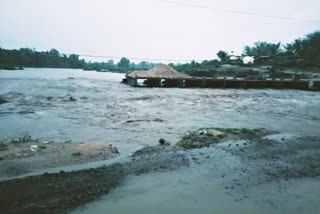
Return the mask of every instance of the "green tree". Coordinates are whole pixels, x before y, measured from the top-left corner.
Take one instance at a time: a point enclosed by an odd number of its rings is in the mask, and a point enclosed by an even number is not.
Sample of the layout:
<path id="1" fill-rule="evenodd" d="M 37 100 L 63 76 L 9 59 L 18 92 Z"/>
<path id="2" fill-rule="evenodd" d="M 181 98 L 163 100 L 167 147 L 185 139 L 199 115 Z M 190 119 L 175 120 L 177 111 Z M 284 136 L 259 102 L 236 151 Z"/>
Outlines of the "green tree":
<path id="1" fill-rule="evenodd" d="M 217 55 L 221 62 L 225 62 L 224 63 L 228 61 L 229 60 L 229 56 L 227 52 L 225 51 L 220 50 L 217 54 Z"/>
<path id="2" fill-rule="evenodd" d="M 292 43 L 286 45 L 285 47 L 286 51 L 285 53 L 290 56 L 294 56 L 299 58 L 302 62 L 301 65 L 304 66 L 315 66 L 320 67 L 320 31 L 316 31 L 316 32 L 309 34 L 304 38 L 301 38 L 297 39 Z"/>
<path id="3" fill-rule="evenodd" d="M 255 45 L 251 47 L 249 46 L 245 46 L 244 49 L 244 55 L 259 57 L 264 56 L 274 56 L 280 53 L 281 51 L 280 46 L 281 48 L 281 43 L 273 44 L 275 43 L 261 42 L 260 41 L 253 44 Z"/>
<path id="4" fill-rule="evenodd" d="M 118 63 L 118 68 L 122 71 L 128 71 L 130 67 L 130 62 L 127 58 L 123 57 Z"/>

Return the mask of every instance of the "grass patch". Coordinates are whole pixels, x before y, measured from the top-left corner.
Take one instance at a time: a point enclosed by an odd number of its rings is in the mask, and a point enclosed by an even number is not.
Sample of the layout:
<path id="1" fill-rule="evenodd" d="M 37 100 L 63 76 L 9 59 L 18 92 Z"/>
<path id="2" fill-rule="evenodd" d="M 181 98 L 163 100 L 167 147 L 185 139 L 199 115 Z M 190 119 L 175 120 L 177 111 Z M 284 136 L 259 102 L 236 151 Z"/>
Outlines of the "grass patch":
<path id="1" fill-rule="evenodd" d="M 205 134 L 201 134 L 200 132 L 189 132 L 187 135 L 183 136 L 181 140 L 178 141 L 177 146 L 188 149 L 195 148 L 199 148 L 207 146 L 211 145 L 210 144 L 216 143 L 221 139 L 218 137 Z"/>
<path id="2" fill-rule="evenodd" d="M 255 129 L 239 128 L 210 128 L 207 130 L 211 129 L 218 130 L 216 131 L 224 132 L 226 134 L 238 135 L 241 134 L 252 134 L 256 133 L 260 131 L 260 129 Z"/>
<path id="3" fill-rule="evenodd" d="M 179 140 L 176 145 L 177 146 L 188 149 L 205 147 L 218 142 L 223 139 L 230 136 L 255 135 L 262 130 L 258 129 L 236 128 L 219 128 L 213 127 L 215 128 L 203 128 L 193 132 L 190 132 Z"/>

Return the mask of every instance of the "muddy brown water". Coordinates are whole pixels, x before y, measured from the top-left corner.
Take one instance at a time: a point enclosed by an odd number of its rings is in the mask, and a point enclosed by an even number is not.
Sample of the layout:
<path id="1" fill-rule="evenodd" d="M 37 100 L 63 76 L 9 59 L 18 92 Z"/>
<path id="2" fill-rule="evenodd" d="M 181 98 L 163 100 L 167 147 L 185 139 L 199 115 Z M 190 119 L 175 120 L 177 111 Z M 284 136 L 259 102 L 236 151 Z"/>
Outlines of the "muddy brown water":
<path id="1" fill-rule="evenodd" d="M 186 131 L 204 127 L 227 127 L 264 128 L 278 131 L 287 136 L 320 136 L 320 97 L 318 92 L 311 92 L 291 90 L 268 90 L 173 89 L 156 88 L 152 89 L 134 88 L 119 83 L 124 76 L 120 74 L 101 73 L 69 69 L 36 69 L 30 68 L 23 71 L 0 71 L 0 96 L 9 101 L 0 105 L 0 133 L 1 139 L 19 138 L 27 134 L 44 141 L 52 140 L 59 141 L 68 140 L 112 143 L 125 156 L 146 145 L 157 145 L 159 137 L 175 143 Z M 163 173 L 153 173 L 127 178 L 124 184 L 102 199 L 74 211 L 76 213 L 196 213 L 233 213 L 238 210 L 242 213 L 319 213 L 320 208 L 317 202 L 319 195 L 319 178 L 305 178 L 288 181 L 260 183 L 244 190 L 240 188 L 230 190 L 230 181 L 221 179 L 222 174 L 228 173 L 235 180 L 239 174 L 233 171 L 242 164 L 236 156 L 216 150 L 194 150 L 196 158 L 200 152 L 210 154 L 209 160 L 176 171 Z"/>

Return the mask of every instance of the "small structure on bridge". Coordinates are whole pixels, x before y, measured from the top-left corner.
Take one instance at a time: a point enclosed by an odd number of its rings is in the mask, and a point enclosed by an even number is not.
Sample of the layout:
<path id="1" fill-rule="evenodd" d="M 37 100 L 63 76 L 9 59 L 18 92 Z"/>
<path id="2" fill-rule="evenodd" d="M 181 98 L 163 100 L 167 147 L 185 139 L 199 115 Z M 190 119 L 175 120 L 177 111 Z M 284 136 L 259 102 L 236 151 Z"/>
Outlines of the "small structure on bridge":
<path id="1" fill-rule="evenodd" d="M 191 77 L 185 74 L 181 73 L 177 71 L 171 67 L 167 65 L 163 64 L 158 64 L 153 68 L 149 70 L 145 71 L 137 70 L 127 75 L 127 77 L 132 78 L 163 78 L 167 79 L 184 78 L 191 78 Z"/>
<path id="2" fill-rule="evenodd" d="M 123 82 L 131 86 L 136 87 L 166 87 L 189 88 L 242 88 L 247 89 L 251 88 L 260 89 L 264 88 L 283 89 L 313 90 L 319 91 L 320 87 L 320 81 L 306 80 L 269 80 L 265 79 L 261 80 L 239 79 L 233 78 L 234 79 L 220 78 L 209 78 L 203 77 L 199 78 L 195 77 L 191 77 L 185 74 L 179 72 L 175 70 L 169 66 L 163 64 L 159 64 L 152 69 L 145 71 L 135 71 L 127 75 Z"/>
<path id="3" fill-rule="evenodd" d="M 132 86 L 137 86 L 141 85 L 137 81 L 142 81 L 144 86 L 153 87 L 168 87 L 173 86 L 171 87 L 176 87 L 180 85 L 180 80 L 184 79 L 188 79 L 193 78 L 185 74 L 179 72 L 167 65 L 163 64 L 158 64 L 158 65 L 151 69 L 146 71 L 138 70 L 134 71 L 126 76 L 126 83 Z"/>

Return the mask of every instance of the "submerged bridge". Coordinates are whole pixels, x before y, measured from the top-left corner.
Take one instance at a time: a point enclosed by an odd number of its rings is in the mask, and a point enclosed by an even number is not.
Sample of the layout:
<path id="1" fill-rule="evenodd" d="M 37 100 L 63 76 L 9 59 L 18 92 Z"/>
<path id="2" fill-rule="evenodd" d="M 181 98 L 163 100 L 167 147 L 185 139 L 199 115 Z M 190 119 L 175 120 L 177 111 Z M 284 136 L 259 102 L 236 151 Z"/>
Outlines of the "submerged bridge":
<path id="1" fill-rule="evenodd" d="M 232 78 L 234 79 L 224 78 L 202 78 L 192 77 L 182 73 L 178 72 L 172 68 L 167 65 L 160 64 L 147 71 L 138 71 L 138 70 L 126 75 L 126 77 L 122 82 L 134 87 L 161 87 L 174 88 L 172 87 L 181 88 L 227 88 L 260 89 L 264 88 L 279 89 L 286 89 L 309 90 L 320 91 L 320 80 L 315 80 L 275 79 L 270 78 L 261 80 L 244 79 L 240 79 Z"/>
<path id="2" fill-rule="evenodd" d="M 147 87 L 184 88 L 231 88 L 254 89 L 261 89 L 265 88 L 276 89 L 288 89 L 305 90 L 320 91 L 320 80 L 269 80 L 257 80 L 235 79 L 229 79 L 199 78 L 164 78 L 148 77 L 150 78 L 128 77 L 128 76 L 122 81 L 130 86 L 137 87 Z"/>

